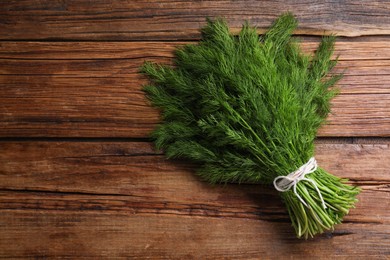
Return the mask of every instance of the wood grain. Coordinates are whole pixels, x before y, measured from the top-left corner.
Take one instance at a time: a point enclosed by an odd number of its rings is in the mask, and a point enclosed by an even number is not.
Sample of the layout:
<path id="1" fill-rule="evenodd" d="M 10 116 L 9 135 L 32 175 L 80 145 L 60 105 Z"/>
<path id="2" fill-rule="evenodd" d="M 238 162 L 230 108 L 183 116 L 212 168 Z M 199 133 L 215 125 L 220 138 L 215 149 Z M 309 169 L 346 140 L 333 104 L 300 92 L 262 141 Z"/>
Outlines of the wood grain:
<path id="1" fill-rule="evenodd" d="M 0 239 L 0 257 L 7 257 L 89 257 L 176 258 L 219 258 L 223 257 L 247 259 L 262 256 L 267 259 L 284 258 L 287 254 L 292 258 L 339 257 L 386 258 L 390 253 L 387 240 L 390 234 L 389 194 L 390 190 L 389 159 L 390 149 L 388 140 L 364 141 L 357 143 L 331 143 L 321 140 L 317 144 L 317 157 L 321 166 L 340 176 L 347 177 L 364 189 L 359 196 L 358 208 L 351 211 L 342 224 L 337 226 L 334 233 L 326 233 L 308 241 L 296 240 L 284 208 L 276 192 L 271 188 L 255 185 L 208 185 L 194 176 L 194 168 L 184 163 L 166 161 L 146 143 L 98 142 L 0 142 L 0 170 L 0 224 L 2 232 Z M 375 171 L 368 171 L 375 166 Z"/>
<path id="2" fill-rule="evenodd" d="M 21 210 L 15 211 L 1 210 L 2 219 L 9 224 L 3 228 L 5 236 L 1 236 L 0 243 L 2 250 L 0 256 L 5 257 L 31 257 L 38 256 L 45 257 L 98 258 L 117 257 L 143 259 L 147 258 L 158 259 L 246 259 L 251 258 L 256 259 L 295 258 L 305 259 L 316 258 L 325 259 L 329 257 L 369 259 L 386 259 L 389 253 L 387 238 L 388 225 L 374 224 L 369 226 L 361 223 L 345 223 L 332 234 L 326 234 L 310 241 L 297 240 L 290 232 L 291 227 L 286 223 L 275 223 L 249 219 L 188 217 L 165 215 L 151 215 L 98 211 L 90 212 L 86 210 L 78 211 L 40 210 Z M 12 244 L 8 241 L 19 241 Z"/>
<path id="3" fill-rule="evenodd" d="M 5 1 L 0 7 L 0 39 L 13 39 L 21 40 L 30 39 L 59 40 L 167 40 L 190 39 L 199 37 L 198 28 L 205 23 L 205 17 L 225 16 L 231 27 L 237 30 L 246 19 L 259 27 L 259 32 L 263 32 L 281 12 L 291 11 L 296 15 L 300 23 L 297 33 L 316 35 L 327 33 L 335 33 L 344 36 L 379 35 L 390 34 L 390 7 L 387 1 L 371 1 L 367 0 L 356 3 L 352 1 L 307 1 L 301 0 L 279 1 L 173 1 L 157 1 L 97 0 L 92 2 L 77 0 L 23 0 L 19 1 Z"/>
<path id="4" fill-rule="evenodd" d="M 95 194 L 106 194 L 129 195 L 138 197 L 147 196 L 169 201 L 178 199 L 186 202 L 193 201 L 197 198 L 201 201 L 210 201 L 214 200 L 223 193 L 224 188 L 220 186 L 211 187 L 199 180 L 194 173 L 195 167 L 183 162 L 168 161 L 160 154 L 156 153 L 150 143 L 138 142 L 2 142 L 0 146 L 1 151 L 0 158 L 1 171 L 0 180 L 0 189 L 13 190 L 50 191 Z M 390 183 L 390 163 L 388 159 L 390 155 L 389 141 L 381 141 L 377 143 L 317 143 L 316 157 L 323 168 L 338 176 L 351 179 L 351 181 L 364 185 L 384 185 L 384 189 Z M 213 199 L 208 195 L 203 195 L 211 190 L 215 190 Z M 370 171 L 375 168 L 375 172 Z M 258 189 L 256 185 L 253 189 Z"/>
<path id="5" fill-rule="evenodd" d="M 0 86 L 2 90 L 0 94 L 0 136 L 9 137 L 146 137 L 159 121 L 158 112 L 147 104 L 140 87 L 148 82 L 137 72 L 144 59 L 170 64 L 174 48 L 184 43 L 144 42 L 102 42 L 98 44 L 93 42 L 52 43 L 44 42 L 0 42 Z M 339 83 L 342 94 L 333 101 L 333 113 L 329 118 L 329 124 L 319 131 L 319 136 L 390 136 L 390 108 L 389 104 L 390 90 L 388 86 L 390 82 L 390 45 L 386 37 L 365 37 L 368 40 L 340 39 L 336 45 L 337 54 L 341 54 L 339 65 L 334 72 L 340 72 L 347 68 L 344 79 Z M 305 51 L 313 51 L 319 40 L 310 39 L 302 45 Z"/>
<path id="6" fill-rule="evenodd" d="M 390 128 L 390 5 L 388 1 L 308 1 L 304 0 L 270 1 L 222 0 L 218 1 L 74 0 L 21 0 L 1 2 L 0 10 L 0 258 L 22 259 L 41 258 L 100 259 L 104 258 L 153 259 L 390 259 L 390 138 Z M 200 36 L 199 29 L 205 22 L 205 17 L 225 16 L 234 34 L 245 20 L 258 27 L 258 32 L 263 33 L 276 17 L 285 11 L 292 11 L 301 23 L 295 33 L 301 38 L 303 51 L 314 52 L 321 35 L 335 33 L 340 36 L 337 41 L 335 55 L 341 55 L 335 72 L 347 71 L 339 84 L 342 93 L 333 100 L 329 124 L 320 129 L 316 143 L 316 157 L 321 167 L 340 177 L 349 178 L 349 182 L 362 188 L 357 206 L 333 232 L 327 232 L 307 241 L 296 239 L 286 211 L 277 191 L 267 185 L 243 184 L 209 185 L 196 175 L 196 165 L 183 161 L 169 161 L 145 139 L 159 121 L 159 113 L 146 102 L 141 86 L 148 80 L 137 72 L 144 60 L 172 64 L 172 50 L 184 44 L 196 43 Z"/>

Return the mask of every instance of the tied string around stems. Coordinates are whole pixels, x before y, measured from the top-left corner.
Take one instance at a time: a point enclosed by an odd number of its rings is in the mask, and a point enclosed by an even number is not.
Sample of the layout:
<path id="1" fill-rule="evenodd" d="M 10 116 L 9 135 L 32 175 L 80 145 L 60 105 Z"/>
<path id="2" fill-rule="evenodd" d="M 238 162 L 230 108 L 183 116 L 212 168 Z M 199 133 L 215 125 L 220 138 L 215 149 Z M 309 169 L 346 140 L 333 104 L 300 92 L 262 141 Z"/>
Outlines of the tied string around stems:
<path id="1" fill-rule="evenodd" d="M 303 200 L 301 196 L 297 193 L 296 188 L 298 182 L 303 181 L 307 181 L 311 183 L 316 190 L 322 203 L 322 207 L 325 209 L 327 208 L 325 204 L 324 200 L 318 187 L 315 181 L 311 179 L 306 178 L 305 175 L 316 171 L 317 167 L 317 163 L 314 157 L 311 157 L 307 163 L 303 165 L 298 169 L 296 171 L 292 172 L 286 176 L 279 176 L 275 178 L 273 182 L 275 189 L 281 192 L 285 192 L 293 188 L 294 193 L 297 197 L 305 206 L 309 208 L 308 204 Z"/>

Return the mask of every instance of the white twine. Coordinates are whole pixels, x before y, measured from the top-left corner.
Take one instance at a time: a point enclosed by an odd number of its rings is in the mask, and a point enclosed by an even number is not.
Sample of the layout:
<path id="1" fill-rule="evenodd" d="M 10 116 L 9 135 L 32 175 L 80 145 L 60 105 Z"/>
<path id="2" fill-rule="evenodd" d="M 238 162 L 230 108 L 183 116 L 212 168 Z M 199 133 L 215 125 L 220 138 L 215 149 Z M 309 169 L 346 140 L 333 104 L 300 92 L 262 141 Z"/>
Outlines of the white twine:
<path id="1" fill-rule="evenodd" d="M 320 192 L 315 181 L 311 179 L 306 178 L 305 175 L 314 172 L 317 168 L 317 163 L 314 157 L 311 157 L 307 163 L 303 165 L 298 169 L 296 171 L 292 172 L 286 176 L 279 176 L 275 178 L 273 182 L 275 189 L 281 192 L 285 192 L 289 190 L 293 187 L 293 191 L 300 201 L 307 207 L 309 207 L 307 204 L 296 191 L 296 187 L 299 181 L 307 181 L 311 183 L 316 190 L 322 202 L 322 206 L 325 210 L 327 208 Z"/>

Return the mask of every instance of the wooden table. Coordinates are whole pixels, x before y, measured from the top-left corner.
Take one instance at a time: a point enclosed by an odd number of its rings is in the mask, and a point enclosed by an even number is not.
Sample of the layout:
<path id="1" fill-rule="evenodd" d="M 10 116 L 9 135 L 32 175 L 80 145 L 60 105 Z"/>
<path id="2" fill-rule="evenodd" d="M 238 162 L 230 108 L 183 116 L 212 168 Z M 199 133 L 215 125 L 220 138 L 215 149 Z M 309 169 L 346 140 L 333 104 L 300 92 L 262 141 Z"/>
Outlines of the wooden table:
<path id="1" fill-rule="evenodd" d="M 96 258 L 106 257 L 200 259 L 214 258 L 305 259 L 330 259 L 337 257 L 352 259 L 390 259 L 390 101 L 390 1 L 384 1 L 214 1 L 140 1 L 21 0 L 17 1 L 2 1 L 0 7 L 0 257 L 21 258 L 43 257 Z M 363 189 L 357 206 L 333 232 L 328 232 L 308 241 L 296 239 L 284 207 L 276 191 L 269 187 L 254 185 L 207 185 L 194 174 L 194 167 L 186 163 L 167 161 L 160 152 L 154 150 L 147 136 L 159 121 L 158 112 L 149 106 L 141 90 L 146 81 L 137 71 L 144 60 L 170 63 L 173 49 L 178 45 L 199 40 L 198 28 L 205 24 L 205 17 L 225 16 L 235 33 L 245 19 L 258 26 L 261 34 L 282 11 L 293 10 L 301 24 L 296 33 L 301 37 L 305 51 L 314 51 L 321 35 L 331 33 L 339 35 L 335 53 L 341 56 L 336 72 L 347 69 L 345 78 L 338 84 L 342 92 L 334 101 L 329 123 L 318 132 L 316 155 L 320 165 L 336 175 L 348 178 Z"/>

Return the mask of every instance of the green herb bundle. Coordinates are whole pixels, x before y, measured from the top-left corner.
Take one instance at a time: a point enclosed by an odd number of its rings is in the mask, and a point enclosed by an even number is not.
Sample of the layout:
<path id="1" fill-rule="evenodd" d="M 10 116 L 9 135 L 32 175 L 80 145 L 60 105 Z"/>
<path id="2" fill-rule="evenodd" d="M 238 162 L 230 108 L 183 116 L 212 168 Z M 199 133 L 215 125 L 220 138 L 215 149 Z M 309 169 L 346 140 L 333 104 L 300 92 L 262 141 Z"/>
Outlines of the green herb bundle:
<path id="1" fill-rule="evenodd" d="M 224 19 L 208 20 L 206 26 L 201 30 L 202 38 L 198 44 L 185 45 L 176 50 L 173 67 L 146 62 L 141 71 L 151 78 L 151 84 L 144 87 L 147 96 L 153 105 L 161 109 L 162 122 L 152 133 L 157 149 L 163 149 L 168 158 L 186 158 L 199 163 L 199 174 L 206 180 L 212 183 L 225 182 L 244 182 L 272 184 L 276 177 L 289 175 L 306 163 L 314 154 L 314 141 L 317 130 L 324 122 L 330 110 L 330 100 L 337 93 L 332 86 L 340 79 L 342 75 L 327 75 L 337 62 L 331 59 L 335 40 L 334 36 L 324 37 L 314 55 L 303 54 L 296 39 L 290 37 L 298 23 L 291 13 L 287 13 L 279 17 L 265 34 L 259 37 L 255 29 L 245 23 L 238 36 L 231 35 Z M 346 180 L 333 176 L 321 168 L 316 169 L 294 184 L 292 188 L 280 193 L 285 204 L 298 237 L 309 237 L 329 229 L 340 222 L 357 200 L 358 188 L 345 184 Z"/>

